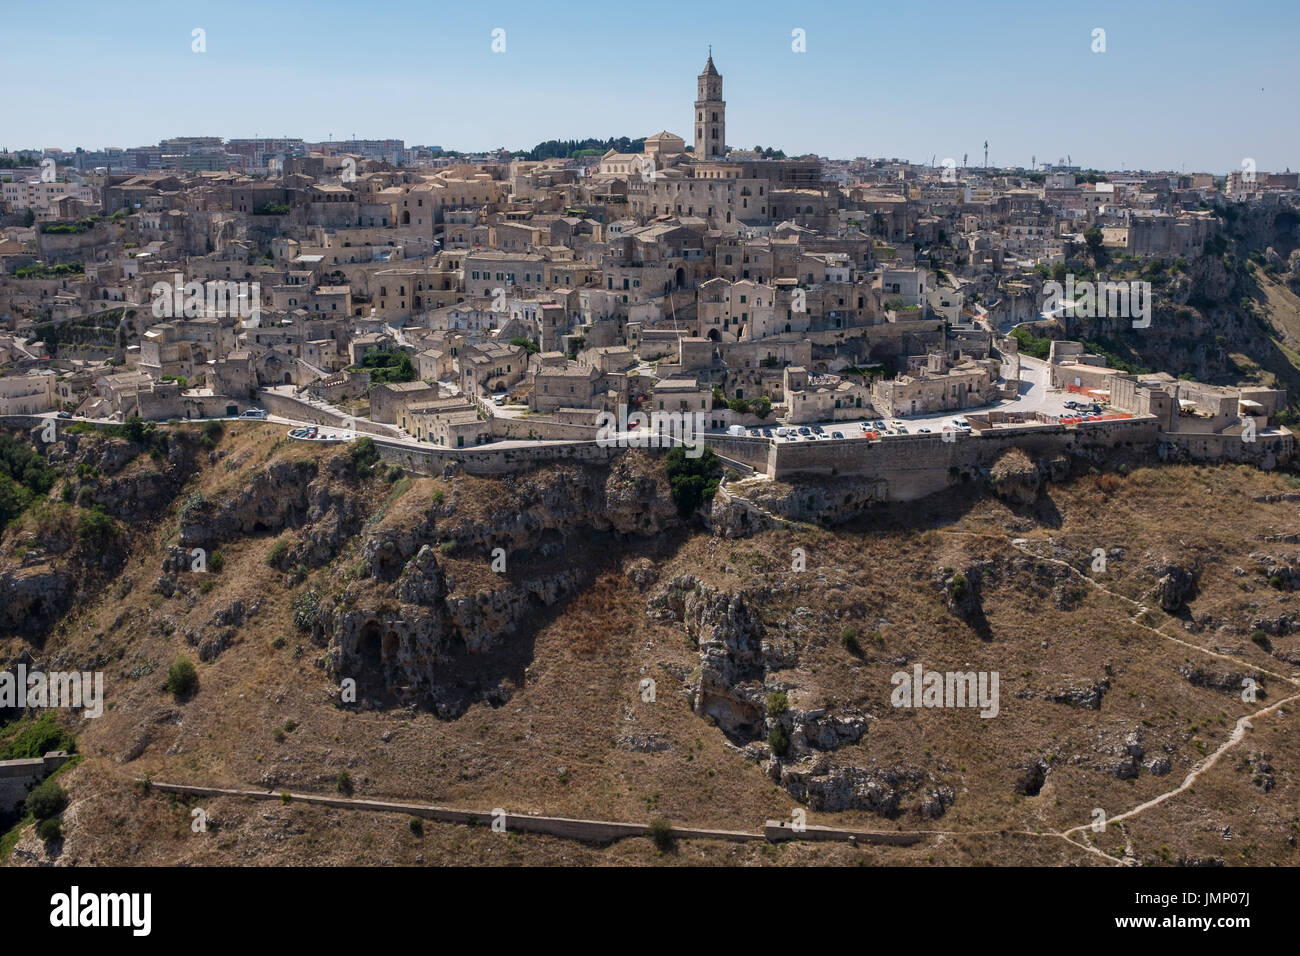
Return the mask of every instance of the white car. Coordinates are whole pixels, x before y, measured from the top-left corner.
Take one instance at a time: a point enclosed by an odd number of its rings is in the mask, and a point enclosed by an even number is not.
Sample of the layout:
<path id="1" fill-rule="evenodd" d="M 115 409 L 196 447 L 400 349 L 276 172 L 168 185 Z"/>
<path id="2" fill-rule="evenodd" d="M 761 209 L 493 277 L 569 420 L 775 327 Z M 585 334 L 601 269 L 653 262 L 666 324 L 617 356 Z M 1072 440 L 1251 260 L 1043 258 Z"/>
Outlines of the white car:
<path id="1" fill-rule="evenodd" d="M 785 437 L 788 435 L 790 430 L 786 427 L 778 427 L 776 430 L 776 435 L 780 437 Z"/>
<path id="2" fill-rule="evenodd" d="M 969 421 L 964 418 L 959 417 L 952 420 L 950 424 L 955 428 L 964 431 L 969 431 L 971 428 Z"/>
<path id="3" fill-rule="evenodd" d="M 250 408 L 241 413 L 240 418 L 264 420 L 267 418 L 267 412 L 259 408 Z"/>

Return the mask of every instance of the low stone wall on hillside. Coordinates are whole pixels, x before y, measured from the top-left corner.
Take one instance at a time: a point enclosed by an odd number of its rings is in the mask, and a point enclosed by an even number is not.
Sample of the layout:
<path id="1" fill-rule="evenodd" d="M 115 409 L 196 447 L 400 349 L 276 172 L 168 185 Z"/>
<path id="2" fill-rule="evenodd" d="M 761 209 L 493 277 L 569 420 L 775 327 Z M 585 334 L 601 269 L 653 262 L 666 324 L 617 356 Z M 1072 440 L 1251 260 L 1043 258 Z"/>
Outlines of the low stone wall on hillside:
<path id="1" fill-rule="evenodd" d="M 606 463 L 625 450 L 617 447 L 602 447 L 593 441 L 494 449 L 490 445 L 464 449 L 451 449 L 433 445 L 418 447 L 392 445 L 381 442 L 375 443 L 381 459 L 390 464 L 397 464 L 417 473 L 440 475 L 448 465 L 459 465 L 466 473 L 484 476 L 518 473 L 545 464 L 569 462 Z"/>
<path id="2" fill-rule="evenodd" d="M 25 800 L 32 788 L 60 767 L 69 758 L 65 751 L 52 751 L 39 758 L 0 761 L 0 813 L 14 812 Z"/>

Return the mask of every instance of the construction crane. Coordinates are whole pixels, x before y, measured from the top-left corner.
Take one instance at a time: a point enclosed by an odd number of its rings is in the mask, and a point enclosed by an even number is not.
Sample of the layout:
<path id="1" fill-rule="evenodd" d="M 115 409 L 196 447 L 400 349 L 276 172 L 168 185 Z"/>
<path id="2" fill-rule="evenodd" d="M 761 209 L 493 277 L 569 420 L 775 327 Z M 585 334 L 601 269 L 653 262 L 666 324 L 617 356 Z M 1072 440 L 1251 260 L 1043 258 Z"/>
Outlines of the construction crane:
<path id="1" fill-rule="evenodd" d="M 988 147 L 989 145 L 987 140 L 985 140 L 984 145 L 984 168 L 987 169 L 988 167 Z"/>

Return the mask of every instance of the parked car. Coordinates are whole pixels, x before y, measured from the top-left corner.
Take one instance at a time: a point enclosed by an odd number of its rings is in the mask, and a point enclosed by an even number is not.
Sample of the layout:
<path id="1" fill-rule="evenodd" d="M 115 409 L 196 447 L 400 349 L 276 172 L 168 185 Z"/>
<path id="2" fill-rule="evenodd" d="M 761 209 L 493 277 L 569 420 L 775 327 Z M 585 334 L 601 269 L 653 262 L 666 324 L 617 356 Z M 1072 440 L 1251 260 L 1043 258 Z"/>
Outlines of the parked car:
<path id="1" fill-rule="evenodd" d="M 72 418 L 72 416 L 69 412 L 65 411 L 61 411 L 57 414 L 57 418 L 66 420 Z"/>
<path id="2" fill-rule="evenodd" d="M 501 395 L 497 395 L 493 398 L 493 402 L 495 406 L 505 406 L 506 395 L 502 394 Z"/>
<path id="3" fill-rule="evenodd" d="M 918 434 L 930 434 L 931 432 L 930 428 L 923 427 L 918 430 Z"/>
<path id="4" fill-rule="evenodd" d="M 909 434 L 909 430 L 903 425 L 899 424 L 893 430 L 895 434 Z"/>
<path id="5" fill-rule="evenodd" d="M 823 433 L 823 428 L 818 425 L 814 425 L 810 427 L 812 432 L 819 435 Z"/>
<path id="6" fill-rule="evenodd" d="M 831 433 L 831 438 L 836 439 L 843 439 L 844 435 L 839 431 L 835 431 Z"/>
<path id="7" fill-rule="evenodd" d="M 776 430 L 776 435 L 779 437 L 787 437 L 790 432 L 790 429 L 783 427 L 778 427 Z"/>
<path id="8" fill-rule="evenodd" d="M 773 431 L 770 427 L 768 428 L 763 428 L 762 433 L 764 437 L 771 438 L 773 435 Z"/>
<path id="9" fill-rule="evenodd" d="M 798 428 L 798 433 L 801 435 L 808 435 L 812 433 L 810 428 L 806 426 L 802 426 Z"/>
<path id="10" fill-rule="evenodd" d="M 267 418 L 267 412 L 259 408 L 250 408 L 241 413 L 240 418 L 264 420 Z"/>
<path id="11" fill-rule="evenodd" d="M 971 429 L 971 425 L 967 419 L 959 417 L 952 420 L 951 425 L 955 428 L 964 431 L 968 431 Z"/>

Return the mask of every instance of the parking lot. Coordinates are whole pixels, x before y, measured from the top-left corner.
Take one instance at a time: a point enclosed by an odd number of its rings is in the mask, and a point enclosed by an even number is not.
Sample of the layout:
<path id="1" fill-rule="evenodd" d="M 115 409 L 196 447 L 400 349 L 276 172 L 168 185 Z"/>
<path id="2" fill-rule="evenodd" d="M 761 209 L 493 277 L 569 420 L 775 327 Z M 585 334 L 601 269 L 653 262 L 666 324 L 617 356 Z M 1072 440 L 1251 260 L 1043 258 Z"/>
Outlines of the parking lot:
<path id="1" fill-rule="evenodd" d="M 867 433 L 874 433 L 882 439 L 904 435 L 929 434 L 942 434 L 945 429 L 965 432 L 970 428 L 961 426 L 967 415 L 991 411 L 1020 413 L 1032 417 L 1036 412 L 1053 417 L 1072 416 L 1078 411 L 1069 404 L 1079 402 L 1083 397 L 1061 390 L 1050 390 L 1050 372 L 1047 362 L 1021 355 L 1021 375 L 1019 396 L 981 407 L 950 411 L 936 415 L 897 416 L 832 422 L 808 423 L 795 426 L 764 426 L 746 429 L 745 434 L 754 437 L 765 437 L 775 441 L 835 440 L 842 438 L 860 438 Z M 1081 402 L 1089 409 L 1081 414 L 1090 414 L 1091 402 Z M 785 429 L 790 433 L 783 435 L 778 434 L 778 427 Z"/>

